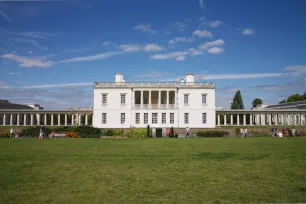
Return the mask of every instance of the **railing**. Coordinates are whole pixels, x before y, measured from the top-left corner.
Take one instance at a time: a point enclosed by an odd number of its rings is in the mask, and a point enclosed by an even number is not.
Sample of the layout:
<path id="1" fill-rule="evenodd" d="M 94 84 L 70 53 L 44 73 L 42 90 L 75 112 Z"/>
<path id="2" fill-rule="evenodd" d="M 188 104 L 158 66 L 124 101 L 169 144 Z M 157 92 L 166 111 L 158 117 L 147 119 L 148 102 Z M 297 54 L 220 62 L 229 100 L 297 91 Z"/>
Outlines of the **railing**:
<path id="1" fill-rule="evenodd" d="M 138 104 L 134 104 L 133 109 L 138 109 L 136 110 L 144 109 L 142 110 L 155 109 L 173 109 L 177 108 L 175 104 L 161 104 L 160 106 L 157 104 L 150 104 L 152 105 L 146 104 L 141 104 L 143 105 Z"/>
<path id="2" fill-rule="evenodd" d="M 211 88 L 215 88 L 215 84 L 212 82 L 200 82 L 186 83 L 188 82 L 183 83 L 177 82 L 94 82 L 94 86 L 95 88 L 104 87 L 196 87 Z"/>

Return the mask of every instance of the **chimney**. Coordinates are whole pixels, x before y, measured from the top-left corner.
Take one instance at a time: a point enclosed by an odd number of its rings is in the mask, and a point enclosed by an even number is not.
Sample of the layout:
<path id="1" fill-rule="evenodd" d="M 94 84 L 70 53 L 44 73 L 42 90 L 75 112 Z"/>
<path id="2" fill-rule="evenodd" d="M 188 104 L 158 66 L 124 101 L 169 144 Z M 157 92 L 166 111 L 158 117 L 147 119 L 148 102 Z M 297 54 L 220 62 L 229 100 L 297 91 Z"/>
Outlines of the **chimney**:
<path id="1" fill-rule="evenodd" d="M 124 82 L 123 78 L 123 74 L 121 72 L 117 72 L 119 73 L 116 73 L 115 82 L 118 83 L 123 83 Z"/>
<path id="2" fill-rule="evenodd" d="M 187 73 L 186 76 L 186 83 L 187 85 L 194 84 L 194 74 L 192 73 Z"/>
<path id="3" fill-rule="evenodd" d="M 183 85 L 184 85 L 184 79 L 182 77 L 180 80 L 180 84 Z"/>

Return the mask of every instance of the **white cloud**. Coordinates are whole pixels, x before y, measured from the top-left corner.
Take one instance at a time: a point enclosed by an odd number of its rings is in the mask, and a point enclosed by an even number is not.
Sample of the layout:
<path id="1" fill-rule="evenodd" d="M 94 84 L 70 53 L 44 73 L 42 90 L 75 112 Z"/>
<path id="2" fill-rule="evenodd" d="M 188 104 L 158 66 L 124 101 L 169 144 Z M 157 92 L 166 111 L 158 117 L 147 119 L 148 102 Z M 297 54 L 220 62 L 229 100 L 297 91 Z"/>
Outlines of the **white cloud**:
<path id="1" fill-rule="evenodd" d="M 181 60 L 186 58 L 183 58 L 184 56 L 188 54 L 188 52 L 184 51 L 186 52 L 171 52 L 163 54 L 157 54 L 150 56 L 150 59 L 164 60 L 169 59 L 176 59 L 178 61 L 183 61 Z"/>
<path id="2" fill-rule="evenodd" d="M 299 73 L 306 72 L 306 65 L 296 65 L 294 66 L 289 66 L 284 69 L 284 70 L 288 71 L 299 72 Z"/>
<path id="3" fill-rule="evenodd" d="M 146 45 L 143 49 L 144 49 L 144 51 L 148 52 L 155 51 L 159 51 L 164 50 L 164 48 L 157 44 L 150 44 Z"/>
<path id="4" fill-rule="evenodd" d="M 245 30 L 244 28 L 243 35 L 251 35 L 255 34 L 255 30 L 247 28 Z"/>
<path id="5" fill-rule="evenodd" d="M 188 42 L 189 43 L 194 41 L 194 38 L 181 37 L 178 37 L 174 38 L 175 39 L 169 41 L 168 43 L 171 44 L 173 44 L 181 42 Z"/>
<path id="6" fill-rule="evenodd" d="M 12 75 L 20 75 L 20 72 L 10 72 L 7 74 Z"/>
<path id="7" fill-rule="evenodd" d="M 50 36 L 54 36 L 57 34 L 46 32 L 22 32 L 20 35 L 27 37 L 37 38 L 42 39 L 46 39 L 46 37 Z"/>
<path id="8" fill-rule="evenodd" d="M 184 31 L 187 26 L 185 23 L 181 22 L 176 22 L 169 27 L 177 29 L 180 31 Z"/>
<path id="9" fill-rule="evenodd" d="M 222 21 L 218 20 L 210 22 L 209 26 L 210 24 L 210 27 L 213 27 L 214 28 L 219 26 L 222 25 Z"/>
<path id="10" fill-rule="evenodd" d="M 198 30 L 195 30 L 192 34 L 193 36 L 204 37 L 212 37 L 213 36 L 211 32 L 210 31 L 202 30 L 196 29 Z"/>
<path id="11" fill-rule="evenodd" d="M 122 54 L 124 52 L 114 51 L 112 52 L 107 52 L 94 55 L 87 56 L 81 57 L 71 58 L 66 60 L 58 61 L 61 63 L 79 62 L 89 61 L 93 61 L 103 59 L 105 59 L 113 56 Z"/>
<path id="12" fill-rule="evenodd" d="M 205 50 L 211 47 L 218 46 L 222 46 L 226 43 L 221 39 L 217 39 L 219 40 L 208 42 L 207 42 L 199 46 L 199 49 L 204 50 Z"/>
<path id="13" fill-rule="evenodd" d="M 2 10 L 0 10 L 0 17 L 1 15 L 4 19 L 5 20 L 9 22 L 13 22 L 12 21 L 6 13 Z"/>
<path id="14" fill-rule="evenodd" d="M 189 55 L 197 56 L 202 55 L 205 53 L 202 51 L 194 48 L 190 48 L 186 50 L 191 54 Z"/>
<path id="15" fill-rule="evenodd" d="M 82 48 L 68 48 L 64 50 L 67 52 L 80 52 L 89 50 L 92 48 L 86 47 Z"/>
<path id="16" fill-rule="evenodd" d="M 44 59 L 41 57 L 35 57 L 31 58 L 22 56 L 19 56 L 15 54 L 5 54 L 1 56 L 2 58 L 19 62 L 20 63 L 20 67 L 42 67 L 44 68 L 52 66 L 55 62 L 53 61 L 48 61 Z"/>
<path id="17" fill-rule="evenodd" d="M 31 89 L 36 89 L 51 88 L 55 88 L 68 87 L 83 86 L 92 86 L 93 84 L 93 82 L 88 82 L 84 83 L 78 83 L 62 84 L 50 84 L 44 85 L 28 86 L 22 88 Z"/>
<path id="18" fill-rule="evenodd" d="M 187 58 L 184 56 L 178 56 L 176 59 L 176 61 L 183 61 Z"/>
<path id="19" fill-rule="evenodd" d="M 223 52 L 225 50 L 222 48 L 218 47 L 214 47 L 209 49 L 208 48 L 208 53 L 213 54 L 218 54 Z"/>
<path id="20" fill-rule="evenodd" d="M 134 27 L 134 29 L 138 31 L 144 32 L 148 32 L 152 34 L 154 34 L 158 33 L 154 30 L 152 30 L 150 24 L 141 24 Z"/>
<path id="21" fill-rule="evenodd" d="M 259 78 L 266 78 L 281 77 L 285 77 L 292 76 L 292 74 L 284 73 L 263 73 L 261 74 L 224 74 L 206 75 L 197 75 L 195 76 L 199 79 L 206 80 L 212 80 L 233 79 L 242 79 Z"/>
<path id="22" fill-rule="evenodd" d="M 0 89 L 11 88 L 5 84 L 4 83 L 0 81 Z"/>
<path id="23" fill-rule="evenodd" d="M 199 0 L 200 7 L 203 12 L 204 9 L 204 0 Z"/>
<path id="24" fill-rule="evenodd" d="M 123 44 L 119 46 L 124 52 L 139 52 L 141 48 L 140 47 L 139 45 L 133 44 Z"/>

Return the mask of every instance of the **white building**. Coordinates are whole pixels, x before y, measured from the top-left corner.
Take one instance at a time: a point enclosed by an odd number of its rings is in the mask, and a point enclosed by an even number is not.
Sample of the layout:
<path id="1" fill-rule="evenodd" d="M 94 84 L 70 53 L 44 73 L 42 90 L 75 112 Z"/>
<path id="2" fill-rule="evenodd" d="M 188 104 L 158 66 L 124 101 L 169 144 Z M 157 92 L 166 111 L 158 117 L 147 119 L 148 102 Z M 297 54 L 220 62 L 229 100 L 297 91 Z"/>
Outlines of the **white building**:
<path id="1" fill-rule="evenodd" d="M 122 73 L 116 73 L 115 82 L 95 82 L 94 89 L 93 126 L 99 128 L 128 128 L 132 127 L 139 128 L 144 128 L 148 125 L 153 128 L 159 129 L 172 128 L 215 128 L 216 115 L 215 108 L 215 83 L 195 83 L 193 74 L 186 74 L 186 82 L 182 79 L 178 82 L 125 82 Z"/>

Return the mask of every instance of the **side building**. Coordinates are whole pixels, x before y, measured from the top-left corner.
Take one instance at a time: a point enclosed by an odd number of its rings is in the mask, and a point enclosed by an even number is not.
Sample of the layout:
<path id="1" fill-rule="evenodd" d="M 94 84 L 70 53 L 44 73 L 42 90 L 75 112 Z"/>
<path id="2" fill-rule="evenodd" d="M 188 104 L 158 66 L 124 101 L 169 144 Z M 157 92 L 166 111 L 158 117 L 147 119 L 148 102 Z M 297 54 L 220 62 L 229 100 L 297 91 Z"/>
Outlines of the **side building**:
<path id="1" fill-rule="evenodd" d="M 178 82 L 125 82 L 122 73 L 116 73 L 115 82 L 94 82 L 94 89 L 93 126 L 99 128 L 128 128 L 132 127 L 139 128 L 144 128 L 148 125 L 153 128 L 187 128 L 215 128 L 216 115 L 215 96 L 215 83 L 209 83 L 195 82 L 193 74 L 186 74 L 186 82 L 183 78 Z"/>

